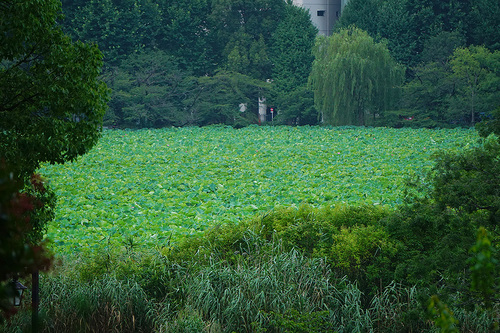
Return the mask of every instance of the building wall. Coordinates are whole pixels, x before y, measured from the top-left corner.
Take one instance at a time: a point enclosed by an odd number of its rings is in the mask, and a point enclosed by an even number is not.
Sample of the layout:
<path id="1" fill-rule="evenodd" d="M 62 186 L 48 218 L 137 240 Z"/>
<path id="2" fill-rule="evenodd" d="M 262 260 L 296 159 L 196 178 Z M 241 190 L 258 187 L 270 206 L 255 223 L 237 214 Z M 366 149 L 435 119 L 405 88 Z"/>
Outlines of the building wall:
<path id="1" fill-rule="evenodd" d="M 303 7 L 309 10 L 313 24 L 319 29 L 319 33 L 327 36 L 332 34 L 333 27 L 336 21 L 340 16 L 342 10 L 348 0 L 292 0 L 295 5 Z"/>

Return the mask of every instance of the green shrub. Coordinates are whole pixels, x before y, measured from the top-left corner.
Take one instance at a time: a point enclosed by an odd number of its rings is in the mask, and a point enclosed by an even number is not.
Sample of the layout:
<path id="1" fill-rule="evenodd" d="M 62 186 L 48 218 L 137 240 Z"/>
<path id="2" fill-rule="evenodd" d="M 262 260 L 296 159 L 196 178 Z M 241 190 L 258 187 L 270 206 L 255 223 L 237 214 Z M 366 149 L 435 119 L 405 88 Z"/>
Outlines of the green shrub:
<path id="1" fill-rule="evenodd" d="M 338 234 L 332 235 L 333 243 L 327 257 L 334 267 L 342 274 L 346 274 L 353 280 L 357 280 L 362 283 L 369 271 L 369 278 L 378 279 L 386 278 L 387 272 L 390 268 L 390 260 L 396 253 L 396 248 L 392 243 L 387 233 L 383 228 L 370 225 L 371 226 L 355 226 L 347 228 L 342 228 Z"/>
<path id="2" fill-rule="evenodd" d="M 478 214 L 475 218 L 484 217 L 482 221 L 478 219 L 475 229 L 483 226 L 496 233 L 500 222 L 500 143 L 495 135 L 490 135 L 481 146 L 458 153 L 454 152 L 441 153 L 435 156 L 436 164 L 433 169 L 433 187 L 432 198 L 439 204 L 441 209 L 452 208 L 459 214 Z"/>
<path id="3" fill-rule="evenodd" d="M 261 235 L 260 230 L 256 230 L 245 221 L 239 224 L 225 225 L 217 225 L 200 234 L 187 236 L 178 243 L 164 249 L 160 252 L 166 257 L 169 262 L 185 265 L 201 267 L 208 264 L 214 257 L 235 263 L 241 255 L 248 255 L 260 250 L 265 245 L 265 241 Z"/>
<path id="4" fill-rule="evenodd" d="M 498 225 L 500 206 L 499 176 L 500 169 L 499 158 L 500 146 L 495 137 L 489 137 L 482 146 L 459 153 L 454 152 L 442 153 L 436 156 L 437 162 L 430 175 L 432 187 L 426 196 L 415 197 L 410 203 L 398 207 L 396 211 L 383 221 L 390 238 L 396 243 L 398 251 L 394 263 L 395 267 L 393 279 L 426 286 L 437 284 L 461 290 L 465 295 L 470 273 L 466 262 L 469 257 L 468 251 L 475 242 L 474 235 L 480 226 L 488 227 L 491 231 L 492 244 L 497 244 L 499 238 Z"/>
<path id="5" fill-rule="evenodd" d="M 195 262 L 200 267 L 215 259 L 237 264 L 244 256 L 246 261 L 270 252 L 276 242 L 280 243 L 285 251 L 296 249 L 307 256 L 311 257 L 324 258 L 337 269 L 337 275 L 342 276 L 346 274 L 362 278 L 369 270 L 373 276 L 377 275 L 394 254 L 395 249 L 380 223 L 390 213 L 387 209 L 377 206 L 327 206 L 318 208 L 304 204 L 299 207 L 279 207 L 265 214 L 243 222 L 237 225 L 219 225 L 201 234 L 187 238 L 180 243 L 161 252 L 172 262 Z M 374 264 L 380 266 L 377 274 Z"/>
<path id="6" fill-rule="evenodd" d="M 400 281 L 404 281 L 409 285 L 429 286 L 438 282 L 443 283 L 443 279 L 458 282 L 466 268 L 465 263 L 468 257 L 468 249 L 473 245 L 475 230 L 467 217 L 460 217 L 451 210 L 443 210 L 437 205 L 426 199 L 423 199 L 410 205 L 402 206 L 384 221 L 385 226 L 390 238 L 395 244 L 397 251 L 394 261 L 394 274 L 391 278 Z"/>
<path id="7" fill-rule="evenodd" d="M 494 110 L 490 112 L 490 115 L 486 115 L 485 119 L 475 125 L 478 132 L 481 137 L 488 137 L 492 133 L 500 137 L 500 105 L 494 109 Z"/>

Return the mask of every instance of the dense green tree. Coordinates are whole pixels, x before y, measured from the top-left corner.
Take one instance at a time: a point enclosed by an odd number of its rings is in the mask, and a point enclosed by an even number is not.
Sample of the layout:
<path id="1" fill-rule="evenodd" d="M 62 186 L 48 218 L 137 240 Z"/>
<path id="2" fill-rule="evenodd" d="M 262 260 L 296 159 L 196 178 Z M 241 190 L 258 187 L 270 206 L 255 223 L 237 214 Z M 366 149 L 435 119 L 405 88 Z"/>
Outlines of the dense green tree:
<path id="1" fill-rule="evenodd" d="M 62 24 L 64 32 L 68 34 L 72 37 L 76 37 L 73 33 L 76 26 L 73 25 L 74 20 L 78 17 L 82 10 L 89 0 L 61 0 L 63 13 L 63 17 L 61 17 L 59 22 Z"/>
<path id="2" fill-rule="evenodd" d="M 218 53 L 222 51 L 214 47 L 214 40 L 213 36 L 215 32 L 209 18 L 211 11 L 211 0 L 183 0 L 177 1 L 163 0 L 159 1 L 162 21 L 156 44 L 157 48 L 177 58 L 181 69 L 185 69 L 196 75 L 212 74 L 217 67 L 220 60 Z"/>
<path id="3" fill-rule="evenodd" d="M 449 207 L 468 214 L 478 214 L 477 218 L 482 220 L 480 224 L 497 233 L 500 220 L 500 158 L 500 142 L 493 136 L 488 138 L 482 146 L 464 152 L 460 154 L 452 153 L 444 153 L 437 156 L 433 180 L 434 189 L 433 196 L 443 209 Z"/>
<path id="4" fill-rule="evenodd" d="M 249 1 L 237 0 L 212 0 L 212 7 L 211 18 L 218 30 L 216 32 L 220 38 L 217 42 L 221 42 L 225 45 L 224 39 L 228 40 L 232 34 L 241 30 L 257 38 L 262 35 L 266 43 L 270 40 L 273 32 L 279 23 L 279 18 L 282 17 L 285 6 L 285 2 L 281 0 L 253 0 Z"/>
<path id="5" fill-rule="evenodd" d="M 305 85 L 309 76 L 314 58 L 312 51 L 318 30 L 312 23 L 308 12 L 304 8 L 298 7 L 288 3 L 285 9 L 285 14 L 272 36 L 271 45 L 271 57 L 273 64 L 272 78 L 277 90 L 288 92 L 292 91 L 297 87 Z"/>
<path id="6" fill-rule="evenodd" d="M 453 32 L 443 31 L 425 41 L 423 50 L 422 51 L 421 59 L 424 64 L 427 64 L 435 62 L 443 66 L 449 65 L 449 58 L 457 48 L 465 46 L 465 37 L 458 32 Z"/>
<path id="7" fill-rule="evenodd" d="M 307 82 L 314 58 L 312 51 L 318 30 L 312 23 L 308 11 L 301 7 L 294 6 L 291 2 L 288 2 L 285 9 L 285 14 L 274 33 L 271 42 L 271 60 L 273 64 L 272 74 L 274 99 L 279 111 L 278 120 L 284 123 L 301 124 L 316 124 L 318 120 L 318 115 L 313 102 L 313 93 L 307 87 Z"/>
<path id="8" fill-rule="evenodd" d="M 380 6 L 376 24 L 376 38 L 384 38 L 387 42 L 387 46 L 393 58 L 398 62 L 409 68 L 416 65 L 415 55 L 417 52 L 418 39 L 416 35 L 417 33 L 413 26 L 412 17 L 410 13 L 407 9 L 407 4 L 408 0 L 392 0 L 390 1 L 383 1 Z"/>
<path id="9" fill-rule="evenodd" d="M 367 31 L 374 39 L 387 39 L 388 48 L 394 59 L 411 69 L 421 63 L 421 54 L 428 39 L 439 34 L 444 31 L 458 33 L 463 36 L 468 35 L 473 26 L 467 14 L 472 11 L 472 1 L 453 0 L 449 1 L 427 0 L 372 0 L 368 1 L 360 0 L 352 0 L 347 3 L 340 19 L 336 24 L 336 29 L 345 28 L 351 25 L 355 25 L 360 28 Z M 411 78 L 412 71 L 407 73 Z"/>
<path id="10" fill-rule="evenodd" d="M 269 84 L 236 72 L 220 71 L 212 76 L 195 77 L 180 69 L 176 58 L 161 51 L 148 51 L 132 55 L 126 59 L 105 78 L 113 91 L 110 108 L 105 118 L 105 124 L 109 126 L 144 127 L 153 127 L 222 124 L 237 126 L 242 126 L 257 122 L 257 107 L 258 97 L 264 95 L 269 89 Z M 246 104 L 246 111 L 240 112 L 240 104 Z"/>
<path id="11" fill-rule="evenodd" d="M 227 55 L 226 66 L 226 70 L 236 72 L 243 73 L 257 79 L 264 80 L 268 79 L 270 75 L 271 63 L 268 54 L 267 46 L 262 35 L 256 39 L 250 34 L 240 31 L 232 35 L 231 40 L 226 44 L 225 52 Z"/>
<path id="12" fill-rule="evenodd" d="M 314 92 L 306 85 L 302 85 L 291 91 L 286 93 L 282 92 L 275 96 L 274 97 L 274 101 L 278 108 L 278 112 L 274 121 L 282 124 L 295 125 L 316 125 L 321 122 L 320 115 L 314 104 Z"/>
<path id="13" fill-rule="evenodd" d="M 428 287 L 439 285 L 447 290 L 459 290 L 461 294 L 459 301 L 462 306 L 476 306 L 481 300 L 481 296 L 470 290 L 468 280 L 477 278 L 478 266 L 470 268 L 466 261 L 471 257 L 469 249 L 476 243 L 476 251 L 478 250 L 474 235 L 479 228 L 484 227 L 488 229 L 494 247 L 498 246 L 500 207 L 500 144 L 497 137 L 491 135 L 480 146 L 470 147 L 463 151 L 440 152 L 434 156 L 435 164 L 431 172 L 426 179 L 425 189 L 418 198 L 410 195 L 407 203 L 399 207 L 385 222 L 392 239 L 400 241 L 398 254 L 395 260 L 394 278 L 406 280 L 407 283 L 424 285 Z M 468 260 L 475 263 L 482 259 L 480 254 Z"/>
<path id="14" fill-rule="evenodd" d="M 468 15 L 470 16 L 470 28 L 468 31 L 468 44 L 483 45 L 491 51 L 500 51 L 500 33 L 499 35 L 500 27 L 500 4 L 498 0 L 477 0 L 472 2 L 472 9 Z"/>
<path id="15" fill-rule="evenodd" d="M 90 0 L 84 0 L 75 2 L 63 1 L 63 8 L 66 17 L 61 21 L 65 31 L 74 39 L 97 43 L 103 54 L 107 65 L 116 65 L 128 55 L 146 48 L 153 48 L 159 46 L 164 22 L 163 15 L 159 4 L 152 0 L 138 1 L 134 0 L 118 1 L 106 0 L 102 1 Z"/>
<path id="16" fill-rule="evenodd" d="M 142 0 L 141 2 L 134 0 L 122 0 L 114 2 L 114 12 L 116 16 L 116 21 L 110 36 L 102 36 L 108 38 L 108 40 L 114 44 L 113 47 L 118 48 L 112 52 L 118 55 L 112 59 L 121 59 L 125 56 L 141 50 L 144 46 L 142 38 L 142 27 L 149 23 L 142 20 L 141 6 Z M 99 15 L 99 12 L 94 12 L 93 15 Z"/>
<path id="17" fill-rule="evenodd" d="M 477 113 L 486 113 L 498 105 L 500 98 L 500 51 L 491 52 L 483 46 L 471 46 L 467 48 L 460 48 L 456 49 L 452 56 L 450 61 L 452 73 L 457 82 L 457 88 L 460 93 L 455 96 L 456 103 L 452 104 L 452 107 L 458 108 L 463 107 L 463 116 L 470 120 L 470 124 L 474 125 L 477 119 Z"/>
<path id="18" fill-rule="evenodd" d="M 383 119 L 386 121 L 400 126 L 433 128 L 450 126 L 453 121 L 457 121 L 458 117 L 450 112 L 449 101 L 454 89 L 453 81 L 449 77 L 449 72 L 446 67 L 436 62 L 433 62 L 417 67 L 414 72 L 414 79 L 404 86 L 402 90 L 402 109 L 395 111 L 393 117 L 399 116 L 411 120 L 405 121 L 393 119 Z"/>
<path id="19" fill-rule="evenodd" d="M 397 254 L 393 260 L 392 279 L 403 281 L 409 285 L 418 285 L 422 287 L 431 288 L 439 283 L 449 286 L 454 285 L 456 281 L 463 278 L 462 272 L 467 268 L 465 262 L 469 256 L 468 251 L 474 242 L 475 227 L 468 218 L 461 218 L 449 210 L 442 210 L 427 198 L 423 199 L 413 200 L 408 204 L 400 206 L 385 222 L 391 239 L 396 242 Z M 461 291 L 466 291 L 461 285 Z"/>
<path id="20" fill-rule="evenodd" d="M 254 78 L 262 80 L 267 80 L 271 75 L 271 71 L 272 65 L 268 53 L 268 48 L 265 42 L 263 35 L 260 35 L 258 39 L 253 40 L 250 46 L 249 51 L 250 69 L 249 67 L 248 75 Z"/>
<path id="21" fill-rule="evenodd" d="M 410 17 L 410 28 L 414 33 L 412 36 L 415 45 L 413 51 L 414 55 L 412 61 L 407 65 L 415 66 L 422 61 L 421 54 L 428 39 L 439 34 L 444 31 L 451 32 L 455 32 L 461 35 L 465 35 L 468 28 L 468 20 L 466 16 L 471 9 L 471 5 L 472 1 L 468 0 L 452 0 L 448 1 L 430 0 L 407 0 L 407 7 Z"/>
<path id="22" fill-rule="evenodd" d="M 377 43 L 365 32 L 355 27 L 342 29 L 327 38 L 319 38 L 314 52 L 315 58 L 310 78 L 311 85 L 314 92 L 315 106 L 323 112 L 325 122 L 334 125 L 366 125 L 368 113 L 374 117 L 388 109 L 396 94 L 396 87 L 402 83 L 403 77 L 403 68 L 392 59 L 385 44 Z"/>
<path id="23" fill-rule="evenodd" d="M 408 124 L 415 126 L 438 127 L 449 126 L 469 126 L 480 120 L 478 116 L 487 120 L 491 117 L 488 113 L 498 106 L 499 95 L 499 67 L 498 52 L 490 52 L 484 47 L 471 46 L 467 48 L 464 47 L 465 39 L 459 32 L 443 32 L 430 38 L 426 41 L 422 56 L 424 63 L 414 68 L 414 79 L 405 86 L 403 92 L 403 113 L 413 116 L 415 120 Z"/>
<path id="24" fill-rule="evenodd" d="M 154 94 L 143 85 L 135 85 L 133 76 L 127 64 L 133 54 L 145 55 L 157 50 L 174 57 L 183 77 L 196 76 L 214 77 L 216 70 L 227 72 L 240 73 L 253 79 L 264 81 L 273 78 L 280 94 L 267 93 L 267 100 L 277 103 L 273 95 L 279 95 L 281 105 L 298 109 L 289 103 L 287 94 L 293 93 L 299 97 L 301 105 L 307 106 L 306 101 L 312 94 L 303 87 L 309 74 L 313 57 L 311 50 L 316 31 L 305 10 L 281 0 L 254 0 L 250 1 L 230 0 L 184 0 L 173 2 L 164 0 L 152 1 L 128 0 L 124 2 L 112 0 L 101 1 L 89 0 L 81 0 L 74 2 L 64 1 L 64 7 L 67 17 L 62 23 L 75 39 L 97 42 L 104 49 L 107 80 L 114 91 L 111 103 L 111 109 L 106 116 L 106 124 L 133 126 L 156 126 L 173 124 L 182 125 L 190 105 L 179 106 L 179 101 L 157 104 L 164 106 L 154 112 L 143 105 L 152 105 L 170 94 L 160 91 L 168 87 L 154 84 L 157 89 Z M 194 99 L 199 80 L 187 79 L 184 94 L 184 101 Z M 318 117 L 309 115 L 301 118 L 310 122 Z M 160 114 L 166 119 L 154 121 Z M 186 123 L 197 123 L 194 118 Z M 308 107 L 308 114 L 315 110 Z M 140 100 L 132 101 L 140 96 Z"/>
<path id="25" fill-rule="evenodd" d="M 380 7 L 380 0 L 349 0 L 345 6 L 339 19 L 335 24 L 335 30 L 345 29 L 352 25 L 353 25 L 369 33 L 373 38 L 378 34 L 377 28 L 379 19 Z"/>
<path id="26" fill-rule="evenodd" d="M 405 123 L 404 125 L 416 127 L 440 127 L 455 126 L 460 123 L 461 116 L 450 108 L 450 100 L 456 92 L 454 80 L 450 76 L 451 68 L 449 62 L 449 58 L 456 48 L 463 45 L 465 41 L 461 35 L 455 32 L 441 32 L 441 33 L 428 39 L 422 54 L 422 58 L 424 63 L 414 68 L 413 73 L 414 78 L 403 87 L 402 109 L 397 113 L 404 114 L 408 117 L 412 117 L 412 120 Z"/>
<path id="27" fill-rule="evenodd" d="M 345 29 L 353 25 L 367 32 L 377 41 L 385 39 L 389 50 L 393 58 L 398 62 L 404 65 L 409 69 L 417 64 L 418 60 L 419 51 L 418 47 L 421 42 L 418 35 L 422 28 L 415 20 L 415 15 L 409 10 L 408 5 L 409 0 L 349 0 L 346 5 L 341 16 L 335 25 L 335 30 Z"/>
<path id="28" fill-rule="evenodd" d="M 245 73 L 249 71 L 250 67 L 250 62 L 248 48 L 252 41 L 252 36 L 248 34 L 243 32 L 239 32 L 234 34 L 231 39 L 226 46 L 227 60 L 226 69 L 232 71 L 237 72 L 241 72 Z"/>
<path id="29" fill-rule="evenodd" d="M 116 62 L 118 57 L 125 51 L 131 51 L 123 49 L 123 51 L 116 38 L 118 28 L 120 23 L 119 18 L 119 14 L 111 0 L 89 0 L 82 7 L 77 9 L 79 14 L 69 16 L 73 18 L 71 22 L 67 21 L 65 23 L 71 26 L 71 29 L 66 28 L 66 31 L 76 40 L 96 43 L 102 51 L 107 62 L 111 63 Z M 132 35 L 129 39 L 132 40 Z"/>
<path id="30" fill-rule="evenodd" d="M 180 67 L 201 75 L 214 71 L 216 65 L 208 34 L 212 31 L 207 18 L 210 13 L 210 0 L 184 0 L 175 2 L 163 0 L 132 0 L 120 1 L 106 0 L 102 1 L 88 0 L 69 1 L 65 0 L 62 5 L 66 17 L 62 22 L 64 28 L 74 39 L 96 42 L 104 54 L 106 65 L 116 66 L 130 54 L 144 50 L 158 49 L 177 57 Z"/>
<path id="31" fill-rule="evenodd" d="M 141 47 L 147 49 L 153 49 L 159 47 L 158 36 L 163 26 L 163 21 L 162 17 L 164 14 L 161 9 L 157 1 L 153 0 L 143 0 L 136 5 L 138 9 L 140 17 L 140 22 L 138 30 L 139 39 L 141 44 Z"/>
<path id="32" fill-rule="evenodd" d="M 1 260 L 0 293 L 0 307 L 5 307 L 4 299 L 9 293 L 7 280 L 18 274 L 25 275 L 27 271 L 20 270 L 20 266 L 33 270 L 39 269 L 48 259 L 40 242 L 47 224 L 53 217 L 55 197 L 45 186 L 41 178 L 33 173 L 42 162 L 58 163 L 73 160 L 90 149 L 98 140 L 108 93 L 106 85 L 98 80 L 102 63 L 102 55 L 95 45 L 89 45 L 79 42 L 73 43 L 56 24 L 62 6 L 58 0 L 42 1 L 22 1 L 16 0 L 0 4 L 0 100 L 0 186 L 0 256 Z"/>
<path id="33" fill-rule="evenodd" d="M 175 2 L 163 0 L 155 1 L 151 0 L 143 1 L 134 0 L 120 1 L 107 0 L 103 1 L 82 0 L 74 3 L 65 1 L 64 6 L 67 17 L 63 22 L 65 29 L 76 39 L 96 42 L 103 51 L 107 65 L 116 66 L 130 54 L 144 50 L 158 49 L 176 57 L 180 68 L 196 75 L 212 75 L 216 69 L 222 69 L 239 72 L 257 79 L 270 79 L 272 64 L 269 58 L 269 45 L 272 35 L 282 16 L 285 3 L 281 0 L 255 0 L 251 1 L 229 0 L 184 0 Z"/>
<path id="34" fill-rule="evenodd" d="M 105 125 L 115 125 L 131 127 L 144 127 L 181 126 L 185 123 L 180 114 L 183 108 L 182 102 L 190 92 L 188 82 L 187 73 L 180 70 L 176 59 L 162 51 L 146 51 L 131 55 L 110 72 L 106 79 L 113 92 L 109 110 L 105 117 Z"/>
<path id="35" fill-rule="evenodd" d="M 235 70 L 256 79 L 269 79 L 271 75 L 271 64 L 269 60 L 269 47 L 272 36 L 284 12 L 285 4 L 284 0 L 253 0 L 249 1 L 237 0 L 213 0 L 209 18 L 213 29 L 210 34 L 210 39 L 214 45 L 213 49 L 221 69 L 227 64 L 227 70 Z M 242 68 L 235 68 L 239 63 Z"/>
<path id="36" fill-rule="evenodd" d="M 145 127 L 153 127 L 199 125 L 207 125 L 220 123 L 239 127 L 257 122 L 259 96 L 269 96 L 270 84 L 236 72 L 218 71 L 215 75 L 198 77 L 191 76 L 185 71 L 181 70 L 175 58 L 161 51 L 146 51 L 139 54 L 132 55 L 126 59 L 117 67 L 109 71 L 106 76 L 106 80 L 113 91 L 110 108 L 106 114 L 104 122 L 106 126 Z M 240 104 L 245 104 L 245 111 L 240 111 Z"/>

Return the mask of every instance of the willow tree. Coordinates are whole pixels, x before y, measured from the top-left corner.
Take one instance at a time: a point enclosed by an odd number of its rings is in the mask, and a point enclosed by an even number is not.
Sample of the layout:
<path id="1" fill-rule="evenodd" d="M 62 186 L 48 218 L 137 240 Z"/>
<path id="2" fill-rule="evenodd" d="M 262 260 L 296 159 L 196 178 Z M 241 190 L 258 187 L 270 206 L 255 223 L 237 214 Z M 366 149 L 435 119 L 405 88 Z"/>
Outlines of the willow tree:
<path id="1" fill-rule="evenodd" d="M 355 27 L 350 27 L 339 31 L 328 37 L 319 36 L 314 49 L 315 58 L 309 80 L 314 93 L 315 106 L 323 113 L 324 122 L 333 125 L 365 125 L 369 114 L 374 117 L 390 107 L 397 94 L 397 87 L 402 83 L 404 76 L 404 68 L 395 62 L 391 57 L 385 44 L 376 42 L 364 31 Z"/>

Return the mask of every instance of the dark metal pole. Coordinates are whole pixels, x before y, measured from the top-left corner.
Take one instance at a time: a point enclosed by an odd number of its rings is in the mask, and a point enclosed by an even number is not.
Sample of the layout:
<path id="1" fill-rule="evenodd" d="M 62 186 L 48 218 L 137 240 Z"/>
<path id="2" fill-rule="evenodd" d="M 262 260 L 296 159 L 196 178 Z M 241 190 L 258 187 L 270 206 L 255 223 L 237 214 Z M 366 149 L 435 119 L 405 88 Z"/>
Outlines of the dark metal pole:
<path id="1" fill-rule="evenodd" d="M 37 333 L 38 331 L 38 323 L 39 301 L 39 271 L 37 268 L 32 274 L 32 331 L 33 333 Z"/>

